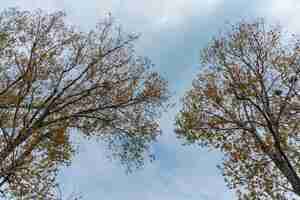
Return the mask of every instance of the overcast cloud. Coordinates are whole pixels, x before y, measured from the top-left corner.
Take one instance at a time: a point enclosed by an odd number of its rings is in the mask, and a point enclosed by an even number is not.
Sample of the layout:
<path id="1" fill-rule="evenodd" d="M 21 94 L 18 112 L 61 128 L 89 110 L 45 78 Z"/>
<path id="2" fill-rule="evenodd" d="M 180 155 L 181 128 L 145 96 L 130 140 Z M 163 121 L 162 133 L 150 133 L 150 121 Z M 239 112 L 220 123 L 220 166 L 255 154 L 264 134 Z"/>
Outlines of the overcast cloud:
<path id="1" fill-rule="evenodd" d="M 131 32 L 141 33 L 141 37 L 137 44 L 137 49 L 140 54 L 149 57 L 156 64 L 156 68 L 170 81 L 170 87 L 175 95 L 174 100 L 178 102 L 181 97 L 191 84 L 192 79 L 199 69 L 199 50 L 206 45 L 209 39 L 225 26 L 226 22 L 232 22 L 242 19 L 248 19 L 263 17 L 272 22 L 280 22 L 286 28 L 295 32 L 300 32 L 299 16 L 300 0 L 267 0 L 263 1 L 255 0 L 231 0 L 109 0 L 21 0 L 1 0 L 1 8 L 13 7 L 17 6 L 26 9 L 31 9 L 41 8 L 48 11 L 65 10 L 71 22 L 85 29 L 91 29 L 99 19 L 103 18 L 110 12 L 126 31 Z M 145 169 L 127 176 L 117 162 L 112 162 L 106 157 L 107 153 L 101 143 L 86 141 L 82 141 L 80 152 L 75 158 L 72 166 L 62 172 L 60 179 L 66 193 L 74 191 L 82 193 L 84 199 L 116 200 L 120 199 L 127 200 L 197 200 L 234 200 L 233 194 L 226 188 L 222 177 L 216 167 L 221 160 L 219 153 L 206 151 L 195 146 L 183 147 L 182 142 L 177 140 L 173 132 L 174 117 L 179 108 L 180 103 L 173 109 L 164 115 L 161 121 L 163 136 L 159 138 L 159 142 L 153 146 L 159 160 L 145 166 Z"/>

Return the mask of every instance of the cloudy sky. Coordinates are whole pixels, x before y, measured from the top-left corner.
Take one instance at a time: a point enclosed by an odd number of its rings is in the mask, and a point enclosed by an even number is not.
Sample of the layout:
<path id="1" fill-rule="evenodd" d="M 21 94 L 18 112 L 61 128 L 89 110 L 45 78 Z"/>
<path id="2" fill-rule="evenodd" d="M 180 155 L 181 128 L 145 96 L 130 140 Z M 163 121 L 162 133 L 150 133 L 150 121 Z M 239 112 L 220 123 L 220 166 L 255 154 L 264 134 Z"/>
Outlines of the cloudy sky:
<path id="1" fill-rule="evenodd" d="M 205 46 L 209 40 L 213 36 L 225 26 L 227 22 L 233 22 L 243 19 L 253 19 L 261 16 L 273 23 L 279 23 L 289 30 L 295 32 L 300 32 L 299 14 L 300 0 L 250 0 L 135 0 L 0 0 L 1 8 L 16 7 L 29 10 L 40 8 L 48 11 L 65 10 L 71 22 L 85 29 L 93 28 L 96 22 L 110 12 L 119 24 L 128 32 L 140 33 L 141 37 L 135 46 L 140 55 L 148 56 L 156 65 L 156 69 L 160 71 L 169 81 L 171 90 L 175 95 L 174 100 L 178 102 L 184 93 L 189 87 L 193 78 L 199 69 L 199 50 Z M 60 176 L 60 181 L 63 185 L 64 193 L 79 192 L 83 195 L 83 199 L 92 200 L 96 199 L 107 200 L 192 200 L 230 200 L 235 199 L 233 193 L 227 189 L 222 177 L 215 166 L 221 162 L 221 157 L 218 153 L 200 148 L 196 146 L 182 146 L 182 141 L 177 140 L 173 132 L 174 115 L 178 111 L 180 103 L 162 117 L 161 122 L 163 133 L 158 142 L 154 147 L 158 160 L 151 164 L 147 164 L 143 170 L 127 175 L 117 162 L 107 159 L 108 153 L 100 142 L 83 141 L 71 167 L 64 170 Z"/>

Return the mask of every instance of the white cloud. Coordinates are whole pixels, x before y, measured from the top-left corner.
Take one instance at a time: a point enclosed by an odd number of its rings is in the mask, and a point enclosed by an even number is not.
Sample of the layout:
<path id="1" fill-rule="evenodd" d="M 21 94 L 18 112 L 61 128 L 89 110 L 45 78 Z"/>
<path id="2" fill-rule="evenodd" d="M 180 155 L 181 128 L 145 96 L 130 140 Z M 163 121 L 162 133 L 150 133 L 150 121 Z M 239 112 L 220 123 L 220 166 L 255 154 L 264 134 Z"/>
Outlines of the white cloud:
<path id="1" fill-rule="evenodd" d="M 158 29 L 181 24 L 189 17 L 194 16 L 198 16 L 210 14 L 223 0 L 150 0 L 152 1 L 144 0 L 145 1 L 139 0 L 86 0 L 82 1 L 66 0 L 17 0 L 13 1 L 9 0 L 4 0 L 1 5 L 16 6 L 27 9 L 32 9 L 41 8 L 52 11 L 53 10 L 62 9 L 66 10 L 71 17 L 73 17 L 74 21 L 79 22 L 84 26 L 92 22 L 94 23 L 99 18 L 110 12 L 119 19 L 135 26 L 136 25 Z"/>
<path id="2" fill-rule="evenodd" d="M 259 8 L 258 6 L 259 13 L 264 16 L 266 16 L 267 19 L 277 23 L 279 22 L 279 23 L 290 31 L 298 32 L 299 34 L 300 30 L 300 25 L 299 21 L 300 15 L 299 9 L 300 11 L 300 1 L 298 0 L 283 0 L 285 1 L 279 0 L 268 0 L 263 3 Z"/>
<path id="3" fill-rule="evenodd" d="M 149 1 L 131 0 L 123 1 L 122 5 L 124 10 L 124 7 L 126 11 L 132 18 L 136 17 L 143 20 L 145 22 L 151 24 L 163 26 L 166 25 L 176 25 L 180 24 L 184 22 L 185 18 L 192 16 L 200 15 L 204 15 L 208 14 L 213 11 L 216 6 L 220 3 L 220 0 L 208 0 L 204 1 L 194 0 L 153 0 Z"/>
<path id="4" fill-rule="evenodd" d="M 176 73 L 171 81 L 176 82 L 177 95 L 182 94 L 183 82 L 190 82 L 194 71 L 190 65 L 198 61 L 198 50 L 206 41 L 206 34 L 210 35 L 215 26 L 216 21 L 220 22 L 233 16 L 238 17 L 245 15 L 250 3 L 245 1 L 203 0 L 1 0 L 2 8 L 17 6 L 26 9 L 32 9 L 41 8 L 50 11 L 61 9 L 65 10 L 74 24 L 87 28 L 92 28 L 99 18 L 111 11 L 114 17 L 130 31 L 142 32 L 142 46 L 147 53 L 156 55 L 155 64 L 163 63 L 170 66 L 162 66 L 170 74 Z M 62 180 L 70 192 L 74 186 L 76 191 L 83 191 L 87 199 L 96 199 L 100 195 L 103 200 L 116 199 L 159 199 L 167 200 L 186 199 L 190 200 L 195 199 L 233 199 L 224 186 L 223 180 L 216 170 L 215 163 L 219 158 L 216 154 L 201 151 L 197 148 L 182 147 L 173 135 L 173 126 L 174 112 L 165 115 L 162 121 L 165 135 L 159 140 L 159 160 L 152 165 L 147 166 L 145 170 L 128 176 L 124 175 L 124 171 L 115 164 L 108 161 L 105 156 L 104 149 L 95 143 L 81 146 L 81 151 L 72 166 L 65 171 Z M 254 3 L 258 7 L 260 14 L 269 18 L 280 20 L 284 24 L 288 24 L 291 28 L 300 30 L 299 17 L 299 0 L 268 0 L 263 3 Z"/>
<path id="5" fill-rule="evenodd" d="M 31 10 L 40 8 L 44 9 L 48 11 L 53 11 L 60 8 L 57 7 L 57 2 L 59 2 L 59 0 L 53 0 L 49 1 L 43 0 L 1 0 L 1 8 L 16 7 L 23 8 L 21 9 Z"/>
<path id="6" fill-rule="evenodd" d="M 177 200 L 184 199 L 195 200 L 201 199 L 205 200 L 226 199 L 232 199 L 231 193 L 224 188 L 224 183 L 221 177 L 217 172 L 215 165 L 219 157 L 214 153 L 208 153 L 205 151 L 200 151 L 196 148 L 183 147 L 176 142 L 170 137 L 168 143 L 163 142 L 158 144 L 160 149 L 160 158 L 152 164 L 146 166 L 144 170 L 127 175 L 114 163 L 108 161 L 105 157 L 104 149 L 100 145 L 90 141 L 83 143 L 83 148 L 79 156 L 70 168 L 66 169 L 61 179 L 65 185 L 64 190 L 67 194 L 73 190 L 83 192 L 84 199 L 94 199 L 100 195 L 104 200 L 115 199 L 139 199 L 150 200 L 154 199 L 163 200 Z"/>

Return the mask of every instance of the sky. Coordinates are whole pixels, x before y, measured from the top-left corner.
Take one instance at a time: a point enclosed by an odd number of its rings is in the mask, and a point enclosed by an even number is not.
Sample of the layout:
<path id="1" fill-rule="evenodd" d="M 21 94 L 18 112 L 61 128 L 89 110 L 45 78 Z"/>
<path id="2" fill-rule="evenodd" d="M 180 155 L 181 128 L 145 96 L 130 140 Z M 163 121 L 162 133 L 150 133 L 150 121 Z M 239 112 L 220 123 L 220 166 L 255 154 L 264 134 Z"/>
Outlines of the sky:
<path id="1" fill-rule="evenodd" d="M 102 18 L 110 12 L 117 22 L 127 31 L 141 34 L 141 38 L 136 42 L 136 50 L 140 55 L 149 57 L 155 65 L 155 69 L 161 72 L 164 77 L 169 81 L 171 91 L 174 95 L 173 99 L 176 105 L 162 116 L 161 123 L 163 134 L 153 146 L 157 159 L 154 163 L 147 163 L 143 169 L 127 175 L 124 170 L 117 161 L 112 161 L 106 157 L 109 153 L 101 142 L 91 141 L 81 141 L 79 145 L 79 153 L 75 157 L 71 166 L 63 170 L 59 177 L 64 193 L 68 195 L 72 192 L 79 193 L 87 200 L 121 200 L 232 200 L 236 199 L 233 192 L 226 188 L 224 180 L 216 166 L 221 163 L 221 155 L 216 152 L 195 146 L 183 146 L 183 141 L 176 139 L 174 132 L 174 118 L 180 107 L 180 99 L 191 85 L 193 79 L 201 67 L 199 63 L 199 52 L 210 40 L 215 35 L 226 26 L 228 22 L 233 23 L 242 19 L 264 18 L 271 23 L 279 23 L 286 29 L 295 33 L 300 33 L 300 0 L 294 0 L 225 0 L 112 0 L 0 0 L 1 9 L 17 6 L 22 9 L 31 10 L 39 8 L 50 12 L 58 10 L 65 10 L 70 22 L 87 30 L 92 28 Z"/>

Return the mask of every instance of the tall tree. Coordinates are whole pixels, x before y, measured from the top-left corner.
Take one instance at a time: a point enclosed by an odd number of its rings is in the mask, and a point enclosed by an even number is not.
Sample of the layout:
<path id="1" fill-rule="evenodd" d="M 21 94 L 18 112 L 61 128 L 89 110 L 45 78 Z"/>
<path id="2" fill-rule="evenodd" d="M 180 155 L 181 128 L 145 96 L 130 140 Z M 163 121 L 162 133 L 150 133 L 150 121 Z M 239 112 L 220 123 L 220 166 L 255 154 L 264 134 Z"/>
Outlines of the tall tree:
<path id="1" fill-rule="evenodd" d="M 215 38 L 202 52 L 201 60 L 202 64 L 200 73 L 194 81 L 192 88 L 185 96 L 183 102 L 183 107 L 177 119 L 177 134 L 191 143 L 198 143 L 202 146 L 220 150 L 224 155 L 223 163 L 220 167 L 229 187 L 237 192 L 239 199 L 292 199 L 300 195 L 300 150 L 299 146 L 300 128 L 299 124 L 300 116 L 300 41 L 296 36 L 285 34 L 279 26 L 272 26 L 265 24 L 263 20 L 258 20 L 252 23 L 242 22 L 232 26 L 229 31 L 225 31 Z"/>
<path id="2" fill-rule="evenodd" d="M 61 12 L 46 14 L 39 10 L 34 12 L 22 11 L 15 9 L 10 9 L 1 13 L 0 18 L 0 134 L 0 188 L 3 193 L 18 199 L 57 199 L 55 189 L 57 172 L 60 166 L 70 163 L 74 150 L 72 139 L 77 134 L 82 134 L 87 137 L 98 138 L 108 141 L 114 155 L 119 156 L 121 162 L 130 166 L 138 166 L 142 164 L 145 153 L 149 152 L 149 144 L 156 139 L 160 132 L 157 119 L 165 105 L 168 95 L 166 82 L 158 73 L 151 71 L 152 64 L 145 58 L 137 56 L 132 45 L 138 36 L 124 34 L 121 29 L 116 26 L 110 18 L 98 23 L 95 29 L 88 32 L 83 32 L 65 22 L 65 14 Z"/>

